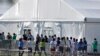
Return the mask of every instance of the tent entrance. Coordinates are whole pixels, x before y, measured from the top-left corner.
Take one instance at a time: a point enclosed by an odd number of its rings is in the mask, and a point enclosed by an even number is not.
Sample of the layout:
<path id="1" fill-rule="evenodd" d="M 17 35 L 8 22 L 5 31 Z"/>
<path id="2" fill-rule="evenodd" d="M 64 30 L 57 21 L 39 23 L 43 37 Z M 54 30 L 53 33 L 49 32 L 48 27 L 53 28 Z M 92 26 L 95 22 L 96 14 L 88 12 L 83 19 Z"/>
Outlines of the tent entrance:
<path id="1" fill-rule="evenodd" d="M 54 32 L 52 28 L 50 27 L 46 27 L 43 31 L 43 35 L 49 36 L 50 34 L 50 36 L 54 35 Z"/>

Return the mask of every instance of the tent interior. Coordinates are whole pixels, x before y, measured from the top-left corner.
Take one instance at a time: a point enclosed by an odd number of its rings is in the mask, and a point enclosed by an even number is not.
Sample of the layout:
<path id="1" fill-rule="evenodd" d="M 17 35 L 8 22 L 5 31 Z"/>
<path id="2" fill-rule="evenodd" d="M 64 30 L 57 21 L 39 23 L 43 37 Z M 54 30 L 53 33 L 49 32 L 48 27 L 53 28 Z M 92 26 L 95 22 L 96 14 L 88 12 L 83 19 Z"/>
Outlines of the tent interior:
<path id="1" fill-rule="evenodd" d="M 5 9 L 2 13 L 0 9 L 0 32 L 5 32 L 5 36 L 9 31 L 12 35 L 12 33 L 16 33 L 18 36 L 18 38 L 20 38 L 24 32 L 24 31 L 31 30 L 32 33 L 35 38 L 37 34 L 37 33 L 47 35 L 47 36 L 55 34 L 59 37 L 64 36 L 69 37 L 73 36 L 72 37 L 80 39 L 81 38 L 86 37 L 88 41 L 88 43 L 91 43 L 94 37 L 98 38 L 100 41 L 100 38 L 97 37 L 100 37 L 100 6 L 99 8 L 100 4 L 100 1 L 98 0 L 20 0 L 16 1 L 16 0 L 15 1 L 11 3 L 5 2 L 3 5 L 5 6 L 3 7 L 0 6 L 2 10 Z M 12 5 L 7 5 L 10 4 Z"/>

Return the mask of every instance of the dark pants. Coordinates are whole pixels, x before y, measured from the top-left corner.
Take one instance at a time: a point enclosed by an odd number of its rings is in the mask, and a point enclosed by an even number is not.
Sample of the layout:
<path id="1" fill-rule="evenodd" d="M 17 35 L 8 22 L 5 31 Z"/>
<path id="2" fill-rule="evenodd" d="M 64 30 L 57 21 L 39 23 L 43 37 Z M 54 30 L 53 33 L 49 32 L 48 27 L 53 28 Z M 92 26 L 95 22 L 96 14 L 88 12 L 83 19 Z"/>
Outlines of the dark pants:
<path id="1" fill-rule="evenodd" d="M 97 52 L 97 49 L 93 49 L 93 52 Z"/>
<path id="2" fill-rule="evenodd" d="M 31 54 L 32 52 L 32 48 L 30 46 L 28 49 Z"/>
<path id="3" fill-rule="evenodd" d="M 64 50 L 64 48 L 65 47 L 61 46 L 60 45 L 59 50 L 62 54 Z"/>
<path id="4" fill-rule="evenodd" d="M 28 56 L 32 56 L 32 48 L 30 47 L 28 48 L 29 52 L 28 50 Z"/>
<path id="5" fill-rule="evenodd" d="M 45 47 L 40 47 L 41 51 L 40 49 L 41 53 L 40 51 L 40 56 L 41 56 L 43 50 L 45 55 L 46 56 L 47 56 L 47 54 L 45 50 Z"/>
<path id="6" fill-rule="evenodd" d="M 36 52 L 38 52 L 39 56 L 41 56 L 40 50 L 38 46 L 35 46 L 35 50 L 34 55 L 35 56 Z"/>
<path id="7" fill-rule="evenodd" d="M 20 50 L 24 50 L 23 49 L 22 47 L 19 47 L 19 52 L 19 56 L 23 56 L 24 51 L 20 51 Z"/>

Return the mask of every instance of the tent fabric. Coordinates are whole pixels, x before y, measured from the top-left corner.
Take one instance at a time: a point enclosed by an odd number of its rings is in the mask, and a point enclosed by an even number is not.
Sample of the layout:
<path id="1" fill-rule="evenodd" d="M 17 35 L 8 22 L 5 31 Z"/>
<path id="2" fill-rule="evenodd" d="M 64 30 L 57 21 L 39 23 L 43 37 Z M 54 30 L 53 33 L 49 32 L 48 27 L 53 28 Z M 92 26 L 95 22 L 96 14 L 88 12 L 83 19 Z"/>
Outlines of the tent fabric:
<path id="1" fill-rule="evenodd" d="M 63 36 L 65 36 L 72 37 L 80 39 L 81 38 L 85 36 L 83 36 L 84 34 L 85 27 L 84 23 L 67 23 L 69 24 L 63 23 L 65 24 L 62 24 L 63 29 L 62 30 L 63 34 L 62 32 Z"/>
<path id="2" fill-rule="evenodd" d="M 0 17 L 1 21 L 16 21 L 14 22 L 19 21 L 85 21 L 86 18 L 89 22 L 100 22 L 100 6 L 99 8 L 100 4 L 100 1 L 96 0 L 19 0 L 19 2 L 18 2 L 13 6 L 5 13 L 4 14 L 4 15 Z"/>
<path id="3" fill-rule="evenodd" d="M 87 22 L 100 22 L 100 6 L 99 8 L 100 4 L 100 1 L 98 0 L 64 0 L 65 2 L 69 4 L 69 5 L 80 13 L 84 16 L 85 16 L 85 17 L 87 20 Z"/>
<path id="4" fill-rule="evenodd" d="M 6 11 L 7 10 L 13 5 L 12 3 L 10 4 L 7 2 L 0 2 L 0 16 L 2 16 Z"/>
<path id="5" fill-rule="evenodd" d="M 36 17 L 33 13 L 35 13 L 35 11 L 34 11 L 35 9 L 34 9 L 35 6 L 34 4 L 35 4 L 34 0 L 25 0 L 25 1 L 24 0 L 19 0 L 15 5 L 11 7 L 4 15 L 0 18 L 4 20 L 20 20 L 21 21 L 21 20 L 29 20 L 29 19 L 32 19 L 33 16 Z M 27 4 L 28 2 L 29 4 Z M 34 12 L 33 11 L 34 11 Z"/>
<path id="6" fill-rule="evenodd" d="M 34 21 L 55 21 L 53 20 L 57 21 L 61 21 L 59 20 L 64 21 L 84 21 L 84 16 L 83 16 L 79 13 L 69 6 L 68 6 L 63 2 L 65 1 L 59 0 L 21 0 L 18 2 L 11 8 L 1 17 L 1 21 L 10 21 L 8 20 L 13 21 L 28 21 L 26 20 L 31 21 L 31 20 Z"/>
<path id="7" fill-rule="evenodd" d="M 63 0 L 74 8 L 77 9 L 100 9 L 100 6 L 99 8 L 100 4 L 100 1 L 94 0 L 95 1 L 91 0 Z"/>

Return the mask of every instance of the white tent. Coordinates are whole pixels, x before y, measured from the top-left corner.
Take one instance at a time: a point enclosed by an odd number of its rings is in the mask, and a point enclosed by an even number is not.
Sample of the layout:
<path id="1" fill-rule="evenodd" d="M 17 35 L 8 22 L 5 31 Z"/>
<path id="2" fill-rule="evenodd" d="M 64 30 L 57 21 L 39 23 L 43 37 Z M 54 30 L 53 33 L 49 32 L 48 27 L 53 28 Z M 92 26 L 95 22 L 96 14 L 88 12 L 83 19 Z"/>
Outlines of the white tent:
<path id="1" fill-rule="evenodd" d="M 60 21 L 62 20 L 60 19 L 64 19 L 61 21 L 69 21 L 73 21 L 73 20 L 73 19 L 77 19 L 78 20 L 74 20 L 75 21 L 84 21 L 84 16 L 83 16 L 79 13 L 69 6 L 63 1 L 59 0 L 27 0 L 23 1 L 25 0 L 20 0 L 20 1 L 15 4 L 17 5 L 15 5 L 8 10 L 1 18 L 2 18 L 1 21 L 4 20 L 4 21 L 9 20 L 7 21 L 11 20 L 15 20 L 16 21 L 17 20 L 22 21 L 27 20 L 25 21 L 29 21 L 30 18 L 30 21 L 38 21 L 36 20 L 41 21 L 41 20 L 44 21 L 42 20 L 47 21 Z"/>
<path id="2" fill-rule="evenodd" d="M 61 0 L 20 0 L 13 6 L 5 13 L 3 14 L 5 15 L 1 16 L 0 21 L 3 22 L 8 22 L 12 24 L 11 22 L 15 23 L 14 22 L 16 23 L 14 24 L 20 24 L 16 22 L 24 22 L 29 21 L 33 22 L 32 21 L 36 22 L 39 21 L 54 22 L 67 22 L 65 21 L 70 22 L 84 22 L 84 16 L 79 13 L 79 12 L 75 10 L 71 7 L 68 5 L 67 4 L 65 1 Z M 73 23 L 70 23 L 69 26 L 68 26 L 70 30 L 66 30 L 70 32 L 67 34 L 65 34 L 61 33 L 57 35 L 59 36 L 63 34 L 64 36 L 68 35 L 69 36 L 74 36 L 76 31 L 75 32 L 73 28 L 73 30 L 71 33 L 72 28 L 71 30 L 70 27 L 73 27 Z M 10 31 L 11 32 L 13 33 L 14 32 L 18 29 L 17 28 L 16 26 L 16 30 L 12 31 Z M 8 31 L 7 32 L 9 32 L 9 31 L 11 29 L 13 29 L 13 25 Z M 58 30 L 59 32 L 59 28 L 58 26 Z M 76 26 L 75 30 L 77 28 Z M 63 31 L 66 29 L 62 30 Z M 53 25 L 52 23 L 51 25 Z M 54 30 L 56 31 L 56 29 Z M 74 33 L 72 32 L 74 31 Z M 58 32 L 54 32 L 56 33 Z M 63 28 L 63 25 L 62 26 Z M 78 32 L 79 34 L 79 31 Z"/>
<path id="3" fill-rule="evenodd" d="M 79 12 L 84 16 L 85 16 L 85 21 L 84 22 L 85 26 L 84 30 L 85 28 L 84 32 L 84 36 L 87 38 L 88 42 L 88 43 L 92 43 L 94 38 L 97 38 L 98 42 L 100 40 L 99 36 L 100 38 L 100 6 L 99 8 L 100 4 L 100 0 L 63 0 L 67 2 L 65 3 L 67 3 L 73 8 Z M 91 49 L 90 51 L 92 51 Z"/>
<path id="4" fill-rule="evenodd" d="M 59 26 L 60 24 L 60 30 L 60 34 L 63 36 L 70 36 L 68 37 L 72 36 L 78 38 L 82 38 L 84 36 L 88 39 L 86 40 L 90 40 L 90 41 L 87 42 L 91 43 L 91 41 L 95 37 L 99 39 L 100 39 L 100 38 L 98 38 L 100 35 L 100 6 L 99 8 L 100 4 L 100 1 L 98 0 L 19 0 L 16 4 L 9 9 L 5 14 L 4 12 L 4 15 L 0 17 L 0 22 L 6 22 L 6 23 L 8 22 L 12 24 L 11 22 L 15 22 L 16 26 L 17 24 L 30 21 L 33 22 L 53 22 L 53 24 L 51 24 L 47 27 L 50 27 L 50 25 L 54 25 L 52 26 L 56 34 L 57 32 L 58 34 L 57 30 L 58 29 L 58 30 L 59 32 L 59 28 L 59 27 L 55 27 L 54 22 L 59 23 L 59 22 L 61 23 L 57 25 Z M 30 26 L 33 30 L 39 30 L 35 28 L 33 29 L 33 28 L 32 25 L 35 25 L 34 24 L 34 23 Z M 43 24 L 45 23 L 40 23 Z M 11 27 L 10 29 L 12 29 Z M 57 28 L 57 29 L 54 29 L 56 28 Z M 15 29 L 14 31 L 16 31 Z M 34 34 L 36 34 L 35 32 Z M 59 37 L 59 34 L 58 35 Z"/>

